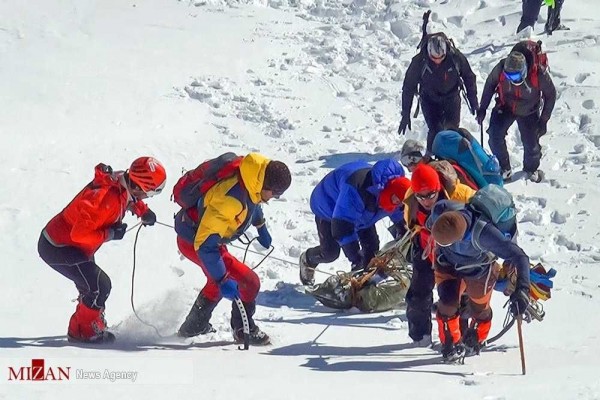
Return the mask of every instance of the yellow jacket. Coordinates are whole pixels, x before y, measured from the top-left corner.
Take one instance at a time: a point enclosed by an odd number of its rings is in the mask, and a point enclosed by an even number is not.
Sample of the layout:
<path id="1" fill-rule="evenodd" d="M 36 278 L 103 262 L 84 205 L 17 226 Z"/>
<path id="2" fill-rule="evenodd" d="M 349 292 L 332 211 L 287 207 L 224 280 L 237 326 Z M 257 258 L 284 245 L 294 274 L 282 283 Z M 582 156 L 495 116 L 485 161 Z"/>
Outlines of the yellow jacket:
<path id="1" fill-rule="evenodd" d="M 241 184 L 237 176 L 219 182 L 205 193 L 203 204 L 203 209 L 199 209 L 199 225 L 194 240 L 194 249 L 198 251 L 211 235 L 219 235 L 219 243 L 227 243 L 236 239 L 247 230 L 250 224 L 259 225 L 263 222 L 262 210 L 260 206 L 261 198 L 261 192 L 263 185 L 266 167 L 270 160 L 257 153 L 249 153 L 242 161 L 240 165 L 240 172 Z"/>

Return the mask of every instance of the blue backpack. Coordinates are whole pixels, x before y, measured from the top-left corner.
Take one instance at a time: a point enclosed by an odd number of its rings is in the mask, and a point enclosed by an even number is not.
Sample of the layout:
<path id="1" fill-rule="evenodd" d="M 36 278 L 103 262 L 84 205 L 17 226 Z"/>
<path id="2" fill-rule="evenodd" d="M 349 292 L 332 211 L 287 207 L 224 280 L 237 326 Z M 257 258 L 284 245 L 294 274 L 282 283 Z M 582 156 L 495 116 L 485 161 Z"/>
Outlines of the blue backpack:
<path id="1" fill-rule="evenodd" d="M 457 131 L 451 130 L 440 131 L 435 137 L 432 147 L 432 153 L 438 158 L 451 160 L 455 162 L 466 171 L 480 188 L 484 187 L 489 184 L 495 184 L 503 187 L 503 180 L 501 176 L 499 164 L 495 156 L 489 155 L 471 134 L 466 130 L 461 128 Z"/>
<path id="2" fill-rule="evenodd" d="M 511 194 L 503 187 L 493 184 L 490 184 L 478 190 L 472 198 L 467 202 L 467 207 L 476 212 L 479 216 L 473 227 L 472 234 L 472 241 L 475 246 L 479 247 L 478 239 L 481 232 L 487 223 L 491 223 L 495 226 L 506 236 L 514 240 L 516 239 L 517 225 L 516 215 L 517 211 Z"/>

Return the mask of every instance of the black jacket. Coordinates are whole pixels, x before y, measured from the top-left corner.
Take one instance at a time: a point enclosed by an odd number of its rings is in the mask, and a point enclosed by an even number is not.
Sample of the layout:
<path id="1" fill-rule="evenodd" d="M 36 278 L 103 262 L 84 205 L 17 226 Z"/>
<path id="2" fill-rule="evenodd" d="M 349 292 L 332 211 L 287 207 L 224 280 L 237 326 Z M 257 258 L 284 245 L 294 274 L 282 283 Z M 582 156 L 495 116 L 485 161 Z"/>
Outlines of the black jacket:
<path id="1" fill-rule="evenodd" d="M 496 106 L 503 110 L 511 112 L 517 116 L 525 116 L 538 112 L 543 99 L 543 108 L 540 115 L 541 120 L 548 121 L 550 117 L 556 101 L 556 89 L 547 71 L 538 71 L 538 84 L 536 88 L 532 83 L 531 76 L 528 75 L 522 84 L 518 86 L 511 83 L 508 79 L 502 78 L 505 59 L 502 59 L 494 68 L 487 78 L 483 91 L 480 104 L 481 110 L 486 110 L 490 104 L 493 94 L 496 93 Z"/>
<path id="2" fill-rule="evenodd" d="M 461 77 L 464 83 L 469 103 L 473 108 L 477 109 L 477 95 L 476 78 L 466 58 L 460 51 L 454 49 L 449 51 L 447 56 L 440 65 L 436 65 L 425 53 L 421 52 L 413 58 L 406 72 L 402 92 L 402 115 L 409 115 L 412 106 L 413 98 L 418 90 L 421 97 L 426 100 L 437 103 L 442 103 L 448 98 L 459 94 Z"/>

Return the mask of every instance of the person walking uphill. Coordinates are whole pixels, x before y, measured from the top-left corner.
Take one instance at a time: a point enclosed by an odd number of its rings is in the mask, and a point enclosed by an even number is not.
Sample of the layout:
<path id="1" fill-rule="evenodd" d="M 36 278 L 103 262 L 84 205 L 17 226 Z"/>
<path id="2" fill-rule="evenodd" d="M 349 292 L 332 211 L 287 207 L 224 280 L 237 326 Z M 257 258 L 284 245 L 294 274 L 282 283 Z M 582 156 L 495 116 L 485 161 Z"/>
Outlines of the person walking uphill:
<path id="1" fill-rule="evenodd" d="M 550 35 L 557 30 L 571 30 L 561 23 L 560 15 L 564 0 L 546 0 L 542 1 L 538 0 L 522 0 L 522 14 L 519 26 L 517 28 L 517 34 L 529 26 L 533 28 L 538 18 L 543 3 L 545 3 L 548 7 L 547 18 L 544 29 L 544 33 Z"/>
<path id="2" fill-rule="evenodd" d="M 376 222 L 389 216 L 393 223 L 391 233 L 396 237 L 401 237 L 405 231 L 402 215 L 402 201 L 410 182 L 404 175 L 404 171 L 401 165 L 393 159 L 383 159 L 372 165 L 363 161 L 357 161 L 340 166 L 326 175 L 313 190 L 310 200 L 310 207 L 314 214 L 320 244 L 303 252 L 300 257 L 300 280 L 305 285 L 313 285 L 315 269 L 319 263 L 330 263 L 337 260 L 342 249 L 353 271 L 364 269 L 379 250 L 379 237 L 375 226 Z"/>
<path id="3" fill-rule="evenodd" d="M 124 236 L 128 225 L 122 221 L 127 210 L 140 217 L 143 225 L 153 225 L 156 221 L 156 215 L 142 200 L 160 193 L 165 186 L 166 174 L 164 167 L 153 157 L 142 157 L 135 160 L 127 171 L 113 171 L 111 167 L 104 164 L 98 164 L 95 168 L 95 177 L 62 211 L 49 221 L 42 231 L 38 244 L 38 251 L 41 258 L 52 268 L 75 283 L 79 296 L 75 312 L 70 319 L 68 329 L 68 340 L 72 342 L 105 343 L 115 340 L 114 335 L 106 330 L 106 324 L 103 314 L 105 303 L 111 291 L 111 281 L 107 274 L 96 264 L 94 256 L 103 243 L 113 240 L 121 240 Z"/>
<path id="4" fill-rule="evenodd" d="M 529 179 L 535 182 L 541 182 L 544 174 L 538 170 L 541 157 L 541 148 L 539 140 L 547 131 L 547 125 L 554 107 L 556 99 L 556 89 L 548 73 L 546 55 L 541 52 L 540 43 L 525 41 L 515 45 L 508 57 L 500 61 L 492 70 L 486 81 L 481 99 L 480 109 L 477 115 L 478 122 L 482 124 L 485 119 L 486 111 L 491 101 L 493 94 L 496 93 L 496 103 L 492 111 L 489 123 L 489 145 L 492 152 L 498 159 L 504 180 L 511 180 L 512 170 L 506 140 L 507 131 L 513 123 L 517 122 L 524 150 L 523 159 L 523 170 L 529 175 Z"/>
<path id="5" fill-rule="evenodd" d="M 399 134 L 404 135 L 407 129 L 411 129 L 410 116 L 414 96 L 418 93 L 423 114 L 428 128 L 427 143 L 426 150 L 430 153 L 435 135 L 442 130 L 449 128 L 458 128 L 460 124 L 460 113 L 461 103 L 460 92 L 465 88 L 469 106 L 474 116 L 478 109 L 476 78 L 465 56 L 457 49 L 443 33 L 429 35 L 425 45 L 420 53 L 414 56 L 406 72 L 402 90 L 402 101 L 401 122 L 398 130 Z"/>
<path id="6" fill-rule="evenodd" d="M 258 242 L 265 248 L 270 247 L 272 240 L 266 225 L 261 205 L 273 198 L 278 198 L 291 186 L 291 174 L 287 166 L 282 162 L 268 159 L 257 153 L 251 153 L 245 156 L 236 157 L 233 153 L 226 153 L 220 157 L 205 162 L 196 169 L 209 175 L 211 170 L 217 171 L 213 177 L 204 176 L 196 188 L 200 190 L 198 202 L 191 207 L 183 207 L 175 217 L 175 226 L 178 248 L 184 256 L 202 268 L 207 280 L 183 323 L 179 329 L 179 336 L 190 337 L 214 331 L 209 321 L 213 311 L 222 297 L 230 299 L 240 298 L 248 316 L 250 327 L 250 343 L 254 345 L 265 345 L 270 343 L 270 337 L 258 328 L 253 319 L 256 307 L 255 301 L 260 288 L 260 281 L 257 274 L 229 253 L 226 244 L 236 240 L 252 225 L 258 230 Z M 236 304 L 232 301 L 231 327 L 234 339 L 238 342 L 243 342 L 243 328 L 242 317 Z M 211 180 L 209 187 L 201 187 Z"/>

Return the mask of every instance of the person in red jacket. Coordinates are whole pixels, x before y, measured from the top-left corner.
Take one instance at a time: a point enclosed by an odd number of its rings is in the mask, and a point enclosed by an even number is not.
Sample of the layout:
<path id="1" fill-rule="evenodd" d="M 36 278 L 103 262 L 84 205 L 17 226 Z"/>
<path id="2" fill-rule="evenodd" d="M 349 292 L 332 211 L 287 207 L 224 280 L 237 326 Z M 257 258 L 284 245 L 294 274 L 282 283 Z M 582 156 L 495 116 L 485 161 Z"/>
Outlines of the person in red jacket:
<path id="1" fill-rule="evenodd" d="M 107 331 L 103 313 L 111 288 L 110 277 L 95 263 L 94 255 L 103 243 L 112 240 L 119 240 L 123 238 L 128 225 L 122 222 L 127 210 L 140 217 L 143 226 L 152 225 L 156 222 L 156 215 L 142 200 L 160 193 L 165 186 L 166 178 L 165 169 L 159 161 L 151 157 L 141 157 L 133 161 L 128 171 L 113 171 L 111 167 L 104 164 L 97 164 L 94 179 L 84 187 L 62 211 L 49 221 L 42 231 L 38 243 L 38 251 L 41 258 L 52 268 L 75 283 L 79 296 L 75 313 L 71 316 L 68 328 L 68 339 L 72 342 L 88 342 L 95 343 L 112 342 L 115 338 L 113 334 Z"/>

